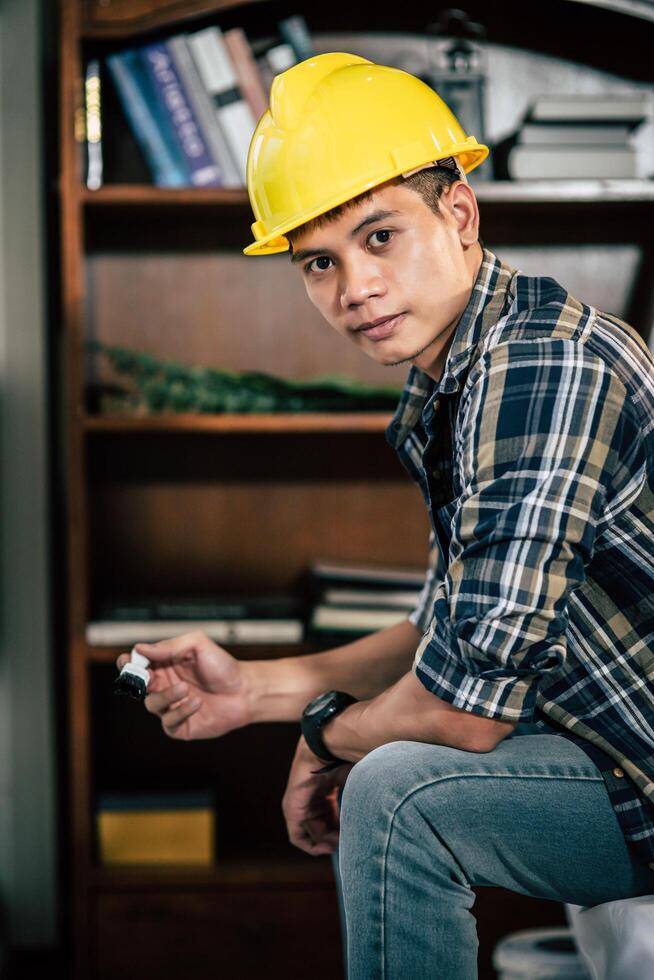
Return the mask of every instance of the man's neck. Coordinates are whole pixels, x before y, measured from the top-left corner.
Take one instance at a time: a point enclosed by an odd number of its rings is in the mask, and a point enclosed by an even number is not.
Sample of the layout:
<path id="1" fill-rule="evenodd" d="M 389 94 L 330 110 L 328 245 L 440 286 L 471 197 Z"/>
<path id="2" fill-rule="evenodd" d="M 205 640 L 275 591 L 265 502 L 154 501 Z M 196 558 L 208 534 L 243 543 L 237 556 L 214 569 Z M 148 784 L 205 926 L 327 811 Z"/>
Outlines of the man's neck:
<path id="1" fill-rule="evenodd" d="M 421 367 L 417 360 L 413 362 L 426 374 L 438 383 L 441 378 L 452 342 L 458 325 L 464 312 L 467 307 L 480 271 L 483 258 L 483 248 L 478 241 L 468 252 L 465 257 L 469 269 L 470 277 L 469 281 L 470 285 L 466 295 L 465 302 L 456 318 L 447 329 L 447 338 L 443 347 L 434 360 L 425 367 Z"/>

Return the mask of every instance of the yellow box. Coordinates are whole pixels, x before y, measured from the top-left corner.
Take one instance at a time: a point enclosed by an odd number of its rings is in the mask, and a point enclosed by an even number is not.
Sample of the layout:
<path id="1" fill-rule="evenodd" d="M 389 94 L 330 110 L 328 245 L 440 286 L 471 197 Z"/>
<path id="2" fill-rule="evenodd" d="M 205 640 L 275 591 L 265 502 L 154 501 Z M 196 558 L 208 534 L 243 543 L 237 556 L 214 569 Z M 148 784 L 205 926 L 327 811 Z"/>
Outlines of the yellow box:
<path id="1" fill-rule="evenodd" d="M 212 809 L 173 809 L 135 810 L 102 810 L 97 813 L 97 819 L 100 859 L 103 864 L 157 864 L 212 865 L 215 859 L 215 815 Z"/>

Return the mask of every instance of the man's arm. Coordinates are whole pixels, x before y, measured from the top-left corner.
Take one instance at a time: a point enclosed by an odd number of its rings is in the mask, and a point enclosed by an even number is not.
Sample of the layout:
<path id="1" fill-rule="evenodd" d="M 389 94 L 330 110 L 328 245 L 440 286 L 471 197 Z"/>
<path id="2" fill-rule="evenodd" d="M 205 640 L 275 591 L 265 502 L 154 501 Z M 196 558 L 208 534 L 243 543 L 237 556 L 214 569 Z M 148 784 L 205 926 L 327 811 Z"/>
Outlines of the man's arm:
<path id="1" fill-rule="evenodd" d="M 346 691 L 361 700 L 371 699 L 391 686 L 410 669 L 422 633 L 407 619 L 395 625 L 366 636 L 351 643 L 319 653 L 266 661 L 241 661 L 240 665 L 247 680 L 253 721 L 298 721 L 306 704 L 319 694 L 332 689 Z"/>
<path id="2" fill-rule="evenodd" d="M 482 717 L 454 707 L 425 689 L 413 672 L 408 672 L 398 682 L 375 698 L 352 705 L 325 725 L 322 730 L 323 742 L 332 754 L 349 762 L 355 762 L 377 747 L 391 741 L 409 740 L 449 746 L 473 752 L 489 752 L 516 726 L 512 723 Z"/>
<path id="3" fill-rule="evenodd" d="M 592 557 L 597 530 L 637 496 L 645 476 L 645 460 L 639 424 L 622 384 L 600 357 L 571 341 L 549 339 L 497 345 L 481 358 L 471 376 L 461 433 L 459 474 L 462 489 L 454 516 L 446 576 L 436 588 L 432 622 L 418 646 L 412 672 L 374 700 L 351 706 L 322 728 L 325 745 L 336 756 L 355 762 L 377 745 L 400 739 L 439 743 L 476 751 L 488 751 L 519 722 L 531 720 L 540 679 L 558 670 L 565 659 L 569 593 L 584 582 L 585 568 Z"/>

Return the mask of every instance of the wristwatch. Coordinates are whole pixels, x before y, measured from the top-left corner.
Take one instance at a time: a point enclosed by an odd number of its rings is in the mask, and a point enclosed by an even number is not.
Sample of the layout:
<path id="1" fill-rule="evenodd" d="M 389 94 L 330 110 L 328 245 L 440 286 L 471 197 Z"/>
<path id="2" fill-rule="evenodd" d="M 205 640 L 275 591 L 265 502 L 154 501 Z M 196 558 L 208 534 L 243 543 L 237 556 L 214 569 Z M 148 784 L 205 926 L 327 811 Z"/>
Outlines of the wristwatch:
<path id="1" fill-rule="evenodd" d="M 324 768 L 316 771 L 324 772 L 343 764 L 346 760 L 339 759 L 328 750 L 324 743 L 321 730 L 325 724 L 351 704 L 356 703 L 358 699 L 347 693 L 338 691 L 329 691 L 318 696 L 306 705 L 302 715 L 301 722 L 302 733 L 310 750 L 320 759 L 328 763 Z"/>

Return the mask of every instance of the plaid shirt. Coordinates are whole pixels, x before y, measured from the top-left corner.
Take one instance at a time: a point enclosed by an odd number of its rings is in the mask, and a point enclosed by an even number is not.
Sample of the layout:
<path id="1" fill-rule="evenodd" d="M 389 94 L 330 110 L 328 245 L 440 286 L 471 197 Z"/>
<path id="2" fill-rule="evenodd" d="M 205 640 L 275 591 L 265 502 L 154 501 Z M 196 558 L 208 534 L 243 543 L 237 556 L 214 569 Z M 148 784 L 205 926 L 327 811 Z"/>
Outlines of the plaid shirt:
<path id="1" fill-rule="evenodd" d="M 577 300 L 551 277 L 526 277 L 483 247 L 483 260 L 466 309 L 457 324 L 441 379 L 437 382 L 413 365 L 386 437 L 424 496 L 431 517 L 430 566 L 418 604 L 408 618 L 423 632 L 412 667 L 425 688 L 458 707 L 489 718 L 535 724 L 538 731 L 554 732 L 578 742 L 600 769 L 625 837 L 654 871 L 654 358 L 632 326 Z"/>

